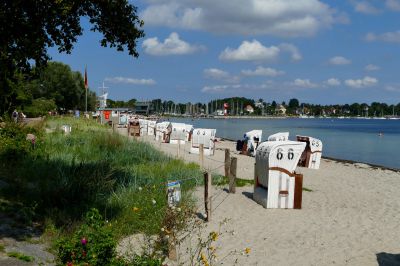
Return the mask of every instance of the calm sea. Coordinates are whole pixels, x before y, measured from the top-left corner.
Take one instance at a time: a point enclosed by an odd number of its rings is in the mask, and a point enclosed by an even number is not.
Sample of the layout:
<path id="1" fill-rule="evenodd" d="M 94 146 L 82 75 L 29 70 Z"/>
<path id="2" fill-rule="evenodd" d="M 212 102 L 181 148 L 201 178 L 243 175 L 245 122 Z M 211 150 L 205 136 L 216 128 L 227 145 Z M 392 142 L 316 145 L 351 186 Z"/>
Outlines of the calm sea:
<path id="1" fill-rule="evenodd" d="M 279 132 L 286 131 L 290 132 L 289 138 L 294 141 L 297 135 L 304 135 L 314 137 L 323 140 L 323 156 L 369 163 L 394 168 L 400 169 L 400 120 L 351 119 L 301 119 L 295 118 L 277 119 L 185 119 L 169 119 L 173 121 L 191 124 L 196 128 L 213 128 L 217 129 L 217 136 L 234 140 L 242 139 L 245 132 L 255 129 L 259 129 L 263 130 L 263 141 L 270 135 Z M 382 133 L 381 137 L 378 133 Z"/>

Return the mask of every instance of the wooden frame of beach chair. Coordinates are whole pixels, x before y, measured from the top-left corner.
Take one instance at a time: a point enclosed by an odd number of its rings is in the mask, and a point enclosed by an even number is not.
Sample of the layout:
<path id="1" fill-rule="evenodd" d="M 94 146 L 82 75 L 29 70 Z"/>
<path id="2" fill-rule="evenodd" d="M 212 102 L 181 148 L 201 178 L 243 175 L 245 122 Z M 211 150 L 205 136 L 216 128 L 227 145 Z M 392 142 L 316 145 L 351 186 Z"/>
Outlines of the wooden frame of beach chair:
<path id="1" fill-rule="evenodd" d="M 306 144 L 302 142 L 288 141 L 275 141 L 273 142 L 264 142 L 260 144 L 256 151 L 256 156 L 255 173 L 254 177 L 255 181 L 253 199 L 266 208 L 284 208 L 286 209 L 301 208 L 302 194 L 302 189 L 303 175 L 295 173 L 295 169 Z"/>

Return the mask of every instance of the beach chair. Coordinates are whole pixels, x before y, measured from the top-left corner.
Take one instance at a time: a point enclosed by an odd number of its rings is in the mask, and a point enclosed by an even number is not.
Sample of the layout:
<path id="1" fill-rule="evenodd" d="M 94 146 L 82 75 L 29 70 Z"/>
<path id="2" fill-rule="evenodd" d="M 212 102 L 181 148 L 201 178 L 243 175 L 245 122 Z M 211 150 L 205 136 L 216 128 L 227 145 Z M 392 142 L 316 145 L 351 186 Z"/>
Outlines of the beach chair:
<path id="1" fill-rule="evenodd" d="M 139 119 L 140 131 L 140 136 L 144 136 L 148 134 L 148 120 L 143 119 Z"/>
<path id="2" fill-rule="evenodd" d="M 247 142 L 247 147 L 246 145 L 247 152 L 246 150 L 247 155 L 254 156 L 259 143 L 261 142 L 262 134 L 262 130 L 251 130 L 253 131 L 246 132 L 244 136 L 244 137 Z"/>
<path id="3" fill-rule="evenodd" d="M 169 134 L 171 130 L 171 123 L 166 121 L 165 122 L 161 122 L 156 124 L 156 141 L 160 141 L 165 143 L 169 142 Z"/>
<path id="4" fill-rule="evenodd" d="M 190 153 L 197 154 L 199 154 L 199 150 L 200 144 L 203 144 L 203 149 L 204 155 L 209 156 L 214 154 L 215 150 L 215 142 L 216 129 L 205 129 L 199 128 L 193 130 Z"/>
<path id="5" fill-rule="evenodd" d="M 156 121 L 154 121 L 148 120 L 147 125 L 147 134 L 150 136 L 155 136 L 155 133 Z"/>
<path id="6" fill-rule="evenodd" d="M 275 134 L 269 136 L 267 140 L 270 141 L 285 141 L 289 140 L 289 132 L 279 132 Z"/>
<path id="7" fill-rule="evenodd" d="M 186 132 L 186 139 L 184 140 L 188 141 L 191 141 L 192 134 L 194 129 L 193 125 L 188 124 L 184 124 L 187 126 L 185 126 Z"/>
<path id="8" fill-rule="evenodd" d="M 171 123 L 171 128 L 170 139 L 169 143 L 172 144 L 176 144 L 180 143 L 181 144 L 185 144 L 186 136 L 186 125 L 183 123 Z"/>
<path id="9" fill-rule="evenodd" d="M 312 169 L 319 169 L 322 153 L 322 149 L 323 145 L 321 140 L 312 137 L 306 136 L 301 136 L 297 135 L 296 137 L 297 141 L 306 143 L 306 147 L 301 156 L 298 164 L 299 166 L 306 167 Z"/>
<path id="10" fill-rule="evenodd" d="M 253 199 L 266 208 L 272 208 L 301 209 L 303 175 L 295 173 L 295 169 L 298 163 L 300 157 L 305 148 L 306 143 L 293 141 L 270 141 L 259 144 L 257 149 L 255 158 L 256 160 L 254 177 L 255 181 Z"/>

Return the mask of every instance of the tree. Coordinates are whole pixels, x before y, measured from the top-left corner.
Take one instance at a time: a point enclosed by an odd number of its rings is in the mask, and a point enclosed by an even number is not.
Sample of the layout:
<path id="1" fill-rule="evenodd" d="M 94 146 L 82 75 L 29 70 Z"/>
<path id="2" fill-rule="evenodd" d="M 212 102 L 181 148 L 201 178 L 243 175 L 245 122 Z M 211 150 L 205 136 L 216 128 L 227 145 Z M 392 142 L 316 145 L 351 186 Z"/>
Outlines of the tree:
<path id="1" fill-rule="evenodd" d="M 294 108 L 292 109 L 297 108 L 299 107 L 299 103 L 298 99 L 294 98 L 289 100 L 289 105 L 288 103 L 289 108 Z"/>
<path id="2" fill-rule="evenodd" d="M 14 0 L 5 0 L 0 2 L 0 59 L 0 86 L 1 90 L 0 99 L 0 113 L 9 112 L 19 103 L 17 99 L 18 89 L 14 87 L 17 82 L 17 76 L 21 73 L 30 73 L 32 61 L 39 68 L 45 65 L 49 59 L 47 52 L 48 48 L 56 46 L 59 52 L 71 53 L 78 36 L 82 35 L 81 18 L 86 16 L 92 26 L 90 30 L 99 32 L 103 34 L 100 44 L 104 47 L 114 47 L 119 51 L 123 51 L 125 47 L 131 56 L 138 57 L 136 47 L 138 39 L 144 37 L 144 33 L 142 29 L 143 23 L 136 14 L 137 8 L 129 3 L 128 0 L 116 0 L 112 1 L 96 0 L 61 1 L 43 0 L 32 0 L 28 1 Z"/>

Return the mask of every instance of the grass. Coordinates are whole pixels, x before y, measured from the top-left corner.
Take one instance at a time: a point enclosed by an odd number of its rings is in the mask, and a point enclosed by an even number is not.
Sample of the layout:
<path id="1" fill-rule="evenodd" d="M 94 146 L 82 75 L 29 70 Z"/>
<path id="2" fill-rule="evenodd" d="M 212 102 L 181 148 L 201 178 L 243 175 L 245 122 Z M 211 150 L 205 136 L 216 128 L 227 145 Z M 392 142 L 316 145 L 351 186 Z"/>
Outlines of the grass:
<path id="1" fill-rule="evenodd" d="M 306 187 L 303 187 L 302 190 L 308 192 L 313 192 L 313 190 Z"/>
<path id="2" fill-rule="evenodd" d="M 92 207 L 99 209 L 102 215 L 114 226 L 119 236 L 131 233 L 142 232 L 149 234 L 157 233 L 161 227 L 166 207 L 166 181 L 193 178 L 201 180 L 202 174 L 197 165 L 193 164 L 186 164 L 182 161 L 173 159 L 156 150 L 146 143 L 129 140 L 125 137 L 112 133 L 108 126 L 99 125 L 95 121 L 71 118 L 49 119 L 43 126 L 53 132 L 46 134 L 38 132 L 39 137 L 35 144 L 35 148 L 26 147 L 25 139 L 21 137 L 19 141 L 25 145 L 23 156 L 17 156 L 6 157 L 0 146 L 0 179 L 8 186 L 0 190 L 0 197 L 21 204 L 20 208 L 29 219 L 38 219 L 47 224 L 54 224 L 56 228 L 63 228 L 68 231 L 79 223 L 84 213 Z M 184 201 L 190 204 L 190 191 L 197 183 L 193 180 L 183 181 L 182 188 Z M 72 126 L 71 134 L 65 135 L 60 129 L 65 124 Z M 25 127 L 23 135 L 30 131 Z M 133 212 L 134 207 L 141 210 Z"/>
<path id="3" fill-rule="evenodd" d="M 212 181 L 213 185 L 220 186 L 229 184 L 229 178 L 221 175 L 214 175 Z M 252 179 L 250 180 L 246 179 L 236 178 L 236 186 L 238 187 L 242 187 L 252 185 L 254 185 L 254 180 Z"/>
<path id="4" fill-rule="evenodd" d="M 31 256 L 25 255 L 21 253 L 17 252 L 9 252 L 6 254 L 10 257 L 13 257 L 22 261 L 29 262 L 35 261 L 33 260 L 35 259 Z"/>
<path id="5" fill-rule="evenodd" d="M 5 250 L 5 248 L 3 244 L 0 244 L 0 251 L 2 254 Z"/>

